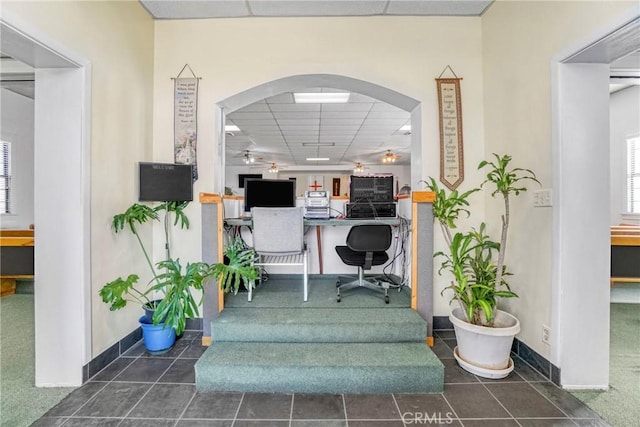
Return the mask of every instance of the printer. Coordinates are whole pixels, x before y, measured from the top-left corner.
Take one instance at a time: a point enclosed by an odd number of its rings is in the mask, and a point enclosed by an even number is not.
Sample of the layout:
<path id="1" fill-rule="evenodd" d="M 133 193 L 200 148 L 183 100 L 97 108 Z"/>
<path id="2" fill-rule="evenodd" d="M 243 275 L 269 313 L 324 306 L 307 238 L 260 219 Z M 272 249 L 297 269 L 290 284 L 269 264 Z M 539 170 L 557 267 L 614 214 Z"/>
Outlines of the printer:
<path id="1" fill-rule="evenodd" d="M 330 199 L 329 192 L 325 190 L 310 190 L 305 192 L 305 198 L 304 217 L 311 219 L 330 219 Z"/>

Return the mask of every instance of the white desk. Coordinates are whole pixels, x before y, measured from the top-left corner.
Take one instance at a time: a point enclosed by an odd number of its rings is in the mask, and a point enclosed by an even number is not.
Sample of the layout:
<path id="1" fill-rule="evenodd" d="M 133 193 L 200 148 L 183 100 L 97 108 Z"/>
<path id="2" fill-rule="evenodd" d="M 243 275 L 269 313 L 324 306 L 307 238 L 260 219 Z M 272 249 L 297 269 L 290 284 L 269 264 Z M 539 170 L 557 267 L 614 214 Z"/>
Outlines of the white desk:
<path id="1" fill-rule="evenodd" d="M 345 219 L 331 218 L 329 219 L 305 219 L 303 224 L 307 227 L 316 227 L 316 237 L 318 257 L 318 270 L 319 274 L 324 274 L 324 268 L 322 246 L 322 227 L 350 227 L 358 225 L 365 225 L 378 224 L 395 226 L 399 226 L 403 220 L 409 221 L 401 218 L 386 218 L 364 219 Z M 245 226 L 250 227 L 252 224 L 251 217 L 245 218 L 225 218 L 224 221 L 226 225 L 240 227 Z M 338 243 L 344 244 L 346 233 L 342 233 L 342 240 Z"/>

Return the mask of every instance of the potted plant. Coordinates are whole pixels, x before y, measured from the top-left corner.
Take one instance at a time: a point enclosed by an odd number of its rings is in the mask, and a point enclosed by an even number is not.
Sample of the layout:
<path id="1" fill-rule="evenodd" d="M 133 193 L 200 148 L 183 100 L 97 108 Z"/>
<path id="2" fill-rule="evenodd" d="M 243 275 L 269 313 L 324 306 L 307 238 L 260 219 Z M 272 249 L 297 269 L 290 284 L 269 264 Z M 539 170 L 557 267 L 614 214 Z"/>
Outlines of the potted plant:
<path id="1" fill-rule="evenodd" d="M 138 274 L 131 274 L 125 279 L 119 277 L 103 286 L 99 292 L 103 302 L 109 304 L 112 311 L 124 308 L 129 301 L 140 304 L 146 313 L 140 320 L 145 344 L 150 351 L 166 350 L 174 344 L 176 334 L 180 335 L 185 330 L 186 318 L 197 316 L 199 302 L 195 301 L 192 290 L 203 290 L 203 282 L 213 274 L 211 265 L 202 262 L 188 263 L 183 271 L 180 261 L 171 258 L 169 234 L 169 215 L 174 214 L 175 218 L 173 224 L 182 228 L 189 228 L 189 221 L 184 211 L 189 202 L 166 202 L 154 208 L 141 204 L 135 203 L 124 212 L 113 217 L 112 226 L 116 233 L 128 228 L 135 236 L 143 253 L 152 275 L 151 281 L 141 288 L 137 288 L 139 278 Z M 159 212 L 164 211 L 164 226 L 166 259 L 153 265 L 136 226 L 160 219 Z"/>
<path id="2" fill-rule="evenodd" d="M 248 247 L 239 234 L 237 234 L 229 237 L 225 246 L 224 255 L 224 262 L 213 265 L 212 270 L 213 275 L 218 281 L 222 290 L 226 293 L 233 292 L 235 295 L 241 289 L 240 285 L 242 284 L 244 288 L 248 290 L 250 286 L 254 286 L 255 282 L 258 278 L 260 273 L 259 269 L 252 264 L 256 258 L 256 253 L 252 248 Z"/>
<path id="3" fill-rule="evenodd" d="M 447 271 L 453 275 L 453 282 L 442 291 L 452 290 L 452 300 L 458 302 L 458 307 L 453 308 L 449 317 L 454 326 L 458 345 L 453 354 L 463 368 L 477 375 L 490 378 L 504 378 L 513 370 L 513 363 L 509 357 L 513 339 L 520 329 L 519 320 L 508 313 L 498 309 L 498 298 L 517 297 L 504 278 L 510 274 L 504 264 L 510 215 L 510 197 L 526 190 L 522 182 L 529 180 L 539 182 L 532 170 L 520 168 L 510 168 L 511 156 L 494 154 L 495 161 L 482 161 L 477 168 L 487 170 L 486 179 L 480 186 L 461 194 L 454 190 L 448 196 L 431 177 L 427 183 L 427 188 L 436 193 L 436 199 L 433 206 L 434 218 L 440 225 L 448 250 L 437 252 L 434 256 L 443 258 L 439 272 Z M 492 241 L 486 233 L 486 226 L 483 222 L 478 229 L 451 234 L 461 213 L 469 214 L 467 197 L 486 186 L 492 186 L 492 197 L 502 197 L 504 204 L 500 241 Z"/>

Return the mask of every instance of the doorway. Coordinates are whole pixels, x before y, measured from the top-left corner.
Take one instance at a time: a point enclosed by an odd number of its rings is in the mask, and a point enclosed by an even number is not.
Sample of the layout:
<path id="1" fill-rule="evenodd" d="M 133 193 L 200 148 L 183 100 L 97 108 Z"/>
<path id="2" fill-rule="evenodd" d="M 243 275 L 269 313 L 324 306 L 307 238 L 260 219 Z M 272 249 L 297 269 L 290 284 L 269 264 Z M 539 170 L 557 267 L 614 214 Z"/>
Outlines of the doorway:
<path id="1" fill-rule="evenodd" d="M 609 196 L 610 192 L 609 155 L 609 63 L 639 48 L 640 22 L 635 11 L 621 18 L 608 33 L 597 39 L 588 40 L 578 49 L 573 48 L 557 55 L 552 66 L 552 127 L 553 189 L 553 261 L 557 260 L 552 268 L 552 322 L 557 333 L 553 341 L 551 357 L 554 364 L 561 367 L 560 384 L 566 389 L 608 388 L 609 347 L 603 343 L 609 343 L 609 281 L 610 269 Z M 584 224 L 590 224 L 589 230 L 585 230 Z"/>
<path id="2" fill-rule="evenodd" d="M 90 149 L 90 64 L 43 34 L 21 28 L 5 14 L 0 22 L 0 51 L 34 68 L 36 97 L 34 105 L 35 118 L 34 125 L 34 198 L 35 252 L 43 255 L 35 257 L 35 285 L 34 294 L 35 316 L 35 383 L 37 387 L 80 386 L 83 380 L 83 367 L 90 358 L 91 331 L 90 300 Z M 59 250 L 62 243 L 65 251 Z"/>

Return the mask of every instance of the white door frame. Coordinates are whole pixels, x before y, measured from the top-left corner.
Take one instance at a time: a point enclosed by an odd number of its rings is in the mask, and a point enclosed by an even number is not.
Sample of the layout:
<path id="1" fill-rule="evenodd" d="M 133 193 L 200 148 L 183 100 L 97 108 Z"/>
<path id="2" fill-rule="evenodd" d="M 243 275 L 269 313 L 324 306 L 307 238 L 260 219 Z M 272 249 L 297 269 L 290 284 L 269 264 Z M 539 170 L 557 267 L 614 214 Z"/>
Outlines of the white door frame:
<path id="1" fill-rule="evenodd" d="M 87 60 L 36 29 L 3 11 L 0 26 L 3 52 L 35 68 L 36 86 L 34 105 L 34 161 L 35 284 L 34 288 L 35 322 L 35 384 L 39 387 L 78 386 L 83 383 L 83 367 L 91 359 L 91 313 L 90 294 L 91 290 L 90 197 L 90 64 Z"/>
<path id="2" fill-rule="evenodd" d="M 557 54 L 551 63 L 552 89 L 553 226 L 551 322 L 556 333 L 552 335 L 551 362 L 561 369 L 560 384 L 567 389 L 607 389 L 609 378 L 610 237 L 609 110 L 609 64 L 623 54 L 633 51 L 633 44 L 627 41 L 636 39 L 635 49 L 640 48 L 640 25 L 633 29 L 630 35 L 628 24 L 639 19 L 640 7 L 634 7 L 601 32 Z"/>

